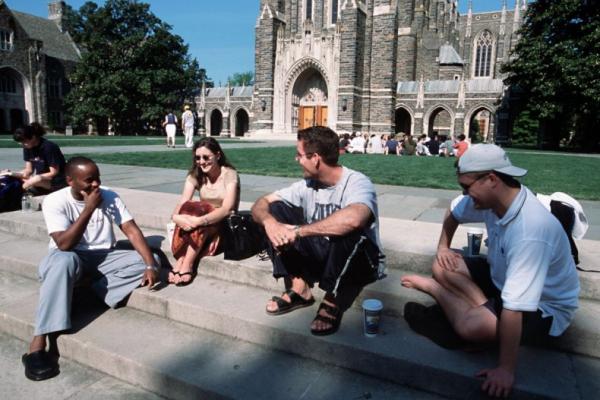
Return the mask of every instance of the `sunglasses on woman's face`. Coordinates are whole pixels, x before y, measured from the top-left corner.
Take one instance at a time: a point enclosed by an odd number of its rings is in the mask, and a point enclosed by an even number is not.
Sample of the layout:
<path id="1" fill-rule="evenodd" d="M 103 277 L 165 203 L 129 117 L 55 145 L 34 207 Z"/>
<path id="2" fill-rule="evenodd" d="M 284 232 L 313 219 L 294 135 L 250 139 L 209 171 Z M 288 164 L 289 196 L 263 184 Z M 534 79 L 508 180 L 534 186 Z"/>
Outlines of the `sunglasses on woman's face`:
<path id="1" fill-rule="evenodd" d="M 201 161 L 199 160 L 208 161 L 210 160 L 214 157 L 211 155 L 201 155 L 199 156 L 197 155 L 193 158 L 195 158 L 195 161 Z"/>

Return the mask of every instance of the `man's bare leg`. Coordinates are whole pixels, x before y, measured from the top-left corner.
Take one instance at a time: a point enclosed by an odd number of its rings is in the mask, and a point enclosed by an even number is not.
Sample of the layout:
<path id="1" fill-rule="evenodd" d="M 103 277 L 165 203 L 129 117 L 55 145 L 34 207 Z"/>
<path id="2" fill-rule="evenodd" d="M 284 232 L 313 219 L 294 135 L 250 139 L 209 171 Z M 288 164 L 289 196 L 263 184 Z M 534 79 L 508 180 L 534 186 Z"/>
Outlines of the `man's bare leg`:
<path id="1" fill-rule="evenodd" d="M 432 268 L 433 279 L 443 287 L 456 296 L 461 298 L 473 307 L 479 306 L 485 303 L 488 300 L 481 290 L 473 281 L 463 258 L 460 258 L 457 269 L 454 271 L 449 271 L 445 269 L 436 261 L 434 261 Z"/>
<path id="2" fill-rule="evenodd" d="M 415 275 L 402 276 L 402 285 L 409 288 L 413 288 L 424 292 L 435 298 L 444 311 L 454 329 L 458 335 L 467 340 L 473 342 L 490 342 L 496 340 L 497 336 L 497 320 L 496 316 L 483 306 L 472 306 L 461 297 L 457 296 L 433 279 Z"/>
<path id="3" fill-rule="evenodd" d="M 312 296 L 311 292 L 310 287 L 302 278 L 292 276 L 290 280 L 291 282 L 291 289 L 296 293 L 306 300 L 309 300 Z M 269 300 L 266 307 L 267 311 L 272 313 L 278 311 L 278 306 L 276 302 L 272 300 Z M 285 302 L 292 302 L 288 295 L 284 293 L 281 297 Z"/>

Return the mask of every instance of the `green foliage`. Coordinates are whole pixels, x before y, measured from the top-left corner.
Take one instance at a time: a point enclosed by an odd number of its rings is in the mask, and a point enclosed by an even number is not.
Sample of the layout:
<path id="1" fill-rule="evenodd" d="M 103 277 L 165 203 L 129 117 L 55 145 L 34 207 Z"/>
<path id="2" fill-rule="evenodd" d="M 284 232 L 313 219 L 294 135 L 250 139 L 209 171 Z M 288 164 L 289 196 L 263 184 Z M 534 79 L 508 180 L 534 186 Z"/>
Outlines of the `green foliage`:
<path id="1" fill-rule="evenodd" d="M 518 115 L 514 123 L 513 129 L 512 144 L 519 146 L 537 146 L 538 144 L 539 123 L 530 110 L 526 109 Z"/>
<path id="2" fill-rule="evenodd" d="M 566 192 L 579 199 L 600 200 L 600 174 L 590 174 L 598 165 L 598 157 L 550 153 L 544 154 L 520 150 L 509 150 L 510 159 L 515 165 L 528 169 L 528 173 L 521 181 L 531 189 L 540 193 Z M 380 155 L 359 155 L 347 154 L 340 157 L 341 164 L 364 173 L 375 183 L 383 184 L 456 190 L 458 194 L 461 189 L 457 183 L 454 165 L 456 158 Z M 279 148 L 225 148 L 226 155 L 240 173 L 301 178 L 302 174 L 301 168 L 294 159 L 295 147 L 281 147 Z M 150 158 L 147 153 L 88 154 L 94 161 L 105 163 L 182 169 L 187 170 L 190 166 L 192 153 L 178 152 L 153 152 Z"/>
<path id="3" fill-rule="evenodd" d="M 598 70 L 600 66 L 600 2 L 591 0 L 536 0 L 529 5 L 524 24 L 520 31 L 521 38 L 515 49 L 512 61 L 504 65 L 502 71 L 510 74 L 505 83 L 517 86 L 523 92 L 524 100 L 532 114 L 537 116 L 544 135 L 543 139 L 553 147 L 557 147 L 561 140 L 571 142 L 571 134 L 575 132 L 573 144 L 590 149 L 599 147 L 597 131 L 600 126 L 600 79 L 598 79 Z"/>
<path id="4" fill-rule="evenodd" d="M 98 126 L 107 126 L 110 119 L 116 133 L 142 133 L 150 126 L 158 126 L 165 113 L 170 110 L 180 110 L 186 98 L 192 98 L 202 81 L 207 79 L 205 70 L 201 69 L 197 61 L 188 55 L 188 47 L 180 36 L 171 33 L 171 27 L 152 14 L 148 4 L 130 0 L 109 0 L 101 7 L 92 2 L 87 2 L 76 12 L 71 9 L 68 13 L 67 28 L 76 42 L 83 48 L 82 59 L 71 76 L 72 90 L 67 97 L 66 101 L 71 123 L 84 127 L 90 119 Z"/>
<path id="5" fill-rule="evenodd" d="M 230 86 L 248 86 L 253 85 L 254 81 L 254 72 L 252 71 L 248 71 L 246 72 L 238 73 L 234 73 L 232 76 L 228 77 L 228 82 Z"/>

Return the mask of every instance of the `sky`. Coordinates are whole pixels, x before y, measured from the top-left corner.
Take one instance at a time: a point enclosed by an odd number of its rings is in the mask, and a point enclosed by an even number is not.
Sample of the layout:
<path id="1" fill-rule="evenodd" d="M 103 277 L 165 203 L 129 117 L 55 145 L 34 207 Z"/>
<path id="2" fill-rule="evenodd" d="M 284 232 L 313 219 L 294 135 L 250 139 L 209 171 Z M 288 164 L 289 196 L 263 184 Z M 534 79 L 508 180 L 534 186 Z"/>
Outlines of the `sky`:
<path id="1" fill-rule="evenodd" d="M 172 32 L 182 37 L 189 48 L 190 55 L 198 60 L 201 66 L 206 69 L 208 75 L 216 84 L 226 84 L 227 78 L 237 72 L 254 71 L 254 30 L 259 10 L 259 0 L 146 0 L 151 6 L 151 12 L 173 27 Z M 48 0 L 5 0 L 11 9 L 43 17 L 48 17 Z M 473 12 L 500 10 L 502 6 L 502 0 L 473 0 Z M 459 0 L 459 12 L 466 15 L 468 0 Z M 66 0 L 76 10 L 87 0 Z M 509 10 L 514 6 L 515 0 L 507 0 Z M 104 0 L 94 0 L 98 4 L 103 4 Z"/>

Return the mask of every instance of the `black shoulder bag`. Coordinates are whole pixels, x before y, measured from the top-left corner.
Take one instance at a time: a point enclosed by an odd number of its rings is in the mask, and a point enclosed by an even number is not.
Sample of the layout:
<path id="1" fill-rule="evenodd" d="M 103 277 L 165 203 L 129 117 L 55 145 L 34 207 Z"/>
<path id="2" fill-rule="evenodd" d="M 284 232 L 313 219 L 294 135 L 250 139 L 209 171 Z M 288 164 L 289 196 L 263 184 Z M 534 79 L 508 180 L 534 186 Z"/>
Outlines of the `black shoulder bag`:
<path id="1" fill-rule="evenodd" d="M 265 235 L 261 228 L 253 219 L 250 211 L 240 211 L 231 215 L 224 220 L 223 235 L 224 258 L 228 260 L 240 260 L 251 257 L 255 255 L 266 248 Z"/>

